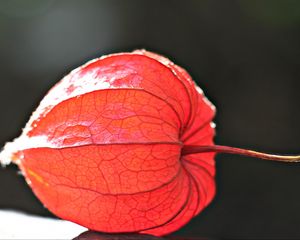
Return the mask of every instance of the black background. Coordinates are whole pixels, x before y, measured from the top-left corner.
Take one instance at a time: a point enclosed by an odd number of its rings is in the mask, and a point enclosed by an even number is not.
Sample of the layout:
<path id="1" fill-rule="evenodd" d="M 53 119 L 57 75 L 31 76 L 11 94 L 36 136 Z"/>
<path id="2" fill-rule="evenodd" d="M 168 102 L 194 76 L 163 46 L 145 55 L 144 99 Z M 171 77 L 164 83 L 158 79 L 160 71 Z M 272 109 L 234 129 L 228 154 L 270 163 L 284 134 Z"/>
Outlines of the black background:
<path id="1" fill-rule="evenodd" d="M 299 95 L 300 86 L 300 1 L 265 1 L 261 0 L 245 1 L 144 1 L 140 0 L 132 1 L 13 1 L 0 1 L 0 144 L 17 137 L 30 115 L 48 89 L 71 70 L 91 59 L 106 54 L 143 48 L 163 54 L 187 69 L 212 102 L 217 106 L 217 130 L 216 143 L 280 153 L 299 153 L 300 126 Z M 209 207 L 186 226 L 172 235 L 179 236 L 249 238 L 300 238 L 300 164 L 283 164 L 237 156 L 217 155 L 217 196 Z M 36 214 L 50 215 L 33 195 L 14 165 L 0 170 L 0 208 L 18 209 Z"/>

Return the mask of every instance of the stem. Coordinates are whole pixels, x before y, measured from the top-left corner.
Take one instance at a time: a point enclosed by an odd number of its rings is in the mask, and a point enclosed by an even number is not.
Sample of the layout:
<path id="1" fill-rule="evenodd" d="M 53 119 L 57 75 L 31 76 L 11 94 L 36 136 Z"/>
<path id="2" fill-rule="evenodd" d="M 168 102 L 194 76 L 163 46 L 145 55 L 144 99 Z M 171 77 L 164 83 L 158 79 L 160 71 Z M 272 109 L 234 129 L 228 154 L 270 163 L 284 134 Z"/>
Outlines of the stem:
<path id="1" fill-rule="evenodd" d="M 183 147 L 182 151 L 182 155 L 186 155 L 198 153 L 208 152 L 225 153 L 242 155 L 252 157 L 264 159 L 269 160 L 287 162 L 300 162 L 300 155 L 277 155 L 264 153 L 250 150 L 232 147 L 216 145 L 201 146 L 193 145 L 187 145 Z"/>

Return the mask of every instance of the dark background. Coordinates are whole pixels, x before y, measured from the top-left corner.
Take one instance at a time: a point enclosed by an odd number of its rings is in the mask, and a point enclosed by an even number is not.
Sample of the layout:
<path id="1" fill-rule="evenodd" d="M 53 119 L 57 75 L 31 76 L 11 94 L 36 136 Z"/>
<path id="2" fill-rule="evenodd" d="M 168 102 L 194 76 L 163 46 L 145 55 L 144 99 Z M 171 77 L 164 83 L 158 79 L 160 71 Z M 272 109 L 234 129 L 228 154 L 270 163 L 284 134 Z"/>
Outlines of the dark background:
<path id="1" fill-rule="evenodd" d="M 16 137 L 47 90 L 71 70 L 91 59 L 109 53 L 145 48 L 165 55 L 187 69 L 209 98 L 217 107 L 217 130 L 216 143 L 280 153 L 299 153 L 300 123 L 300 1 L 266 1 L 262 0 L 236 1 L 153 1 L 113 1 L 15 1 L 0 1 L 0 145 Z M 209 207 L 186 226 L 172 235 L 179 236 L 249 238 L 300 238 L 300 164 L 283 164 L 237 156 L 217 155 L 217 196 Z M 33 195 L 21 176 L 17 174 L 17 168 L 12 166 L 0 170 L 0 208 L 16 209 L 36 214 L 50 215 Z"/>

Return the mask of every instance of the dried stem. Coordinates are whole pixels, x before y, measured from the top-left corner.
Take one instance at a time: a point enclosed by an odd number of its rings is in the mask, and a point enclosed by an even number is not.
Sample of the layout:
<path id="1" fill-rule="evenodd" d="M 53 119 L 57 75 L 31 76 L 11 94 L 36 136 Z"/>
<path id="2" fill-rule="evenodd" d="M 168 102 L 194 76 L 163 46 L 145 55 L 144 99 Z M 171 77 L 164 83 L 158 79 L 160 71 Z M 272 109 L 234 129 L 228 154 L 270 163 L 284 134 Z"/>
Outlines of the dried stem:
<path id="1" fill-rule="evenodd" d="M 199 153 L 208 152 L 225 153 L 242 155 L 252 157 L 258 158 L 275 161 L 288 162 L 300 162 L 300 155 L 281 155 L 269 154 L 250 150 L 232 147 L 216 145 L 206 146 L 188 145 L 183 147 L 182 151 L 182 155 L 185 155 Z"/>

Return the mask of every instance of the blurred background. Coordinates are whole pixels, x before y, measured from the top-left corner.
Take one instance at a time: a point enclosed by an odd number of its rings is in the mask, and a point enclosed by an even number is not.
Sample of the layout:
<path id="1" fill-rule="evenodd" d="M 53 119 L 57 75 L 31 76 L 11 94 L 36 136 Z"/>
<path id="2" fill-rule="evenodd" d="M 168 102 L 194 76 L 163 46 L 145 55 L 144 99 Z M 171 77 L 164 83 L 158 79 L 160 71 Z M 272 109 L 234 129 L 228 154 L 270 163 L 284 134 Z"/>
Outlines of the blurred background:
<path id="1" fill-rule="evenodd" d="M 143 48 L 165 55 L 188 70 L 207 96 L 217 106 L 217 135 L 215 139 L 218 144 L 229 145 L 277 153 L 300 153 L 300 119 L 300 1 L 285 0 L 205 1 L 196 0 L 188 1 L 145 1 L 137 0 L 77 1 L 1 0 L 0 8 L 0 146 L 18 136 L 29 117 L 49 88 L 74 68 L 93 58 L 106 54 Z M 208 208 L 172 236 L 242 238 L 270 238 L 275 239 L 300 238 L 300 164 L 283 164 L 237 156 L 218 155 L 216 160 L 217 166 L 217 196 Z M 46 216 L 52 216 L 34 196 L 15 166 L 9 166 L 5 169 L 0 168 L 0 208 L 20 210 L 30 213 Z"/>

